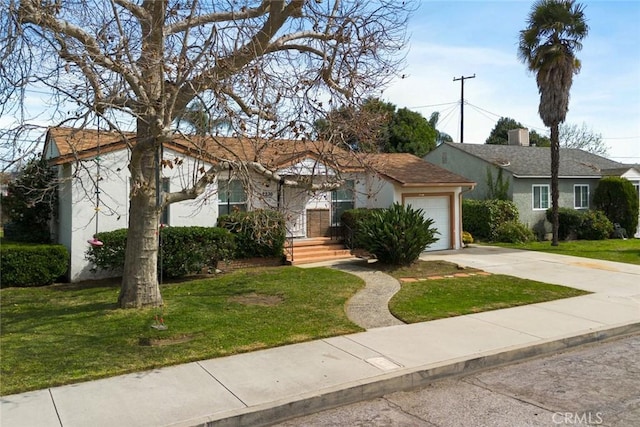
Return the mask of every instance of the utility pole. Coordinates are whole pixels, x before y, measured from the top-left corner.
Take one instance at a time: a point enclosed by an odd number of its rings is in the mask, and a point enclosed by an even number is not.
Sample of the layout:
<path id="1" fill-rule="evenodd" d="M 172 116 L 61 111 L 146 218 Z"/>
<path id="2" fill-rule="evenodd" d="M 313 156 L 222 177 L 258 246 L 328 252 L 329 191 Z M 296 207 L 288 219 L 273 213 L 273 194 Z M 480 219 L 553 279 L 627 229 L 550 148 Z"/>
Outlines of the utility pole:
<path id="1" fill-rule="evenodd" d="M 464 75 L 459 78 L 453 78 L 453 81 L 461 81 L 461 100 L 460 105 L 461 109 L 461 113 L 460 120 L 461 118 L 460 127 L 460 143 L 464 143 L 464 79 L 471 79 L 476 77 L 475 72 L 474 75 L 465 77 Z"/>

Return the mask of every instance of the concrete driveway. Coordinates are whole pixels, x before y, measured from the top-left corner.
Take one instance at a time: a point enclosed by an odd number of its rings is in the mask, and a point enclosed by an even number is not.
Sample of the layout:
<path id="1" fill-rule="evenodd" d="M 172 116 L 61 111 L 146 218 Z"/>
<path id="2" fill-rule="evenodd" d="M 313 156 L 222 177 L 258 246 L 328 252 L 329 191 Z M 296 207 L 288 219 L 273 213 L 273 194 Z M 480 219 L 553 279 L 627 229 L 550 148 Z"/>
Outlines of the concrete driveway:
<path id="1" fill-rule="evenodd" d="M 425 260 L 444 260 L 464 266 L 478 268 L 496 274 L 503 274 L 560 285 L 572 287 L 596 293 L 600 293 L 612 296 L 632 297 L 640 301 L 640 265 L 635 265 L 590 259 L 586 258 L 488 246 L 473 246 L 462 250 L 425 253 L 419 258 Z"/>

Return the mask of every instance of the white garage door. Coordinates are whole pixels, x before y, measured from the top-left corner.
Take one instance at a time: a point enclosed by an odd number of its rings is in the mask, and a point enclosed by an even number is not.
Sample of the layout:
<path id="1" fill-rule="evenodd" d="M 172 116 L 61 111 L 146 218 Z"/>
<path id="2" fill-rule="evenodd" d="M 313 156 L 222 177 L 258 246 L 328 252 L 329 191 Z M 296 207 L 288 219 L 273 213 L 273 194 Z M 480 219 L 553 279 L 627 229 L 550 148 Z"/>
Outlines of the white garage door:
<path id="1" fill-rule="evenodd" d="M 450 211 L 449 196 L 432 196 L 430 197 L 409 197 L 405 198 L 405 205 L 410 205 L 415 209 L 422 209 L 424 217 L 433 219 L 433 226 L 440 234 L 436 236 L 440 239 L 428 247 L 427 251 L 451 249 L 450 222 Z"/>

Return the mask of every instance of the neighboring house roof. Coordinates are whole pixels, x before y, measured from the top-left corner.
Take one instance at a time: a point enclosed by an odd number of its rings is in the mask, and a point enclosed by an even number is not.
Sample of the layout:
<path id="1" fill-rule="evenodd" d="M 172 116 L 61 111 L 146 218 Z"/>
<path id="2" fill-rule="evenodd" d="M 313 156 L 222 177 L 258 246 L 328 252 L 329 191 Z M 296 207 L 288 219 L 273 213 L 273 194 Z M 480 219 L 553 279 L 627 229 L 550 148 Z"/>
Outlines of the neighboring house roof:
<path id="1" fill-rule="evenodd" d="M 381 153 L 379 154 L 371 154 L 367 156 L 376 171 L 381 174 L 397 182 L 404 187 L 432 185 L 449 185 L 454 184 L 466 187 L 471 187 L 475 186 L 475 182 L 438 166 L 423 160 L 409 153 Z"/>
<path id="2" fill-rule="evenodd" d="M 178 136 L 163 146 L 186 155 L 213 162 L 226 160 L 237 161 L 254 161 L 273 171 L 294 165 L 303 160 L 310 158 L 345 172 L 363 171 L 368 168 L 404 186 L 448 185 L 475 186 L 474 182 L 470 180 L 408 153 L 355 154 L 324 141 L 278 140 L 253 139 L 242 137 L 222 137 Z M 54 164 L 63 164 L 94 157 L 99 153 L 106 153 L 125 149 L 136 142 L 136 133 L 121 133 L 63 127 L 49 128 L 45 144 L 54 144 L 57 149 L 58 155 L 50 160 Z"/>
<path id="3" fill-rule="evenodd" d="M 507 170 L 517 177 L 550 177 L 551 173 L 550 158 L 550 149 L 546 147 L 540 147 L 509 145 L 472 144 L 452 143 L 444 142 L 449 146 L 464 152 Z M 598 177 L 609 174 L 607 171 L 616 169 L 625 168 L 624 164 L 578 149 L 560 148 L 560 154 L 559 177 Z M 627 165 L 626 170 L 630 169 Z"/>
<path id="4" fill-rule="evenodd" d="M 602 174 L 606 176 L 621 176 L 627 173 L 632 170 L 636 170 L 636 173 L 640 173 L 640 166 L 631 164 L 629 165 L 624 165 L 621 167 L 609 169 L 603 169 Z"/>

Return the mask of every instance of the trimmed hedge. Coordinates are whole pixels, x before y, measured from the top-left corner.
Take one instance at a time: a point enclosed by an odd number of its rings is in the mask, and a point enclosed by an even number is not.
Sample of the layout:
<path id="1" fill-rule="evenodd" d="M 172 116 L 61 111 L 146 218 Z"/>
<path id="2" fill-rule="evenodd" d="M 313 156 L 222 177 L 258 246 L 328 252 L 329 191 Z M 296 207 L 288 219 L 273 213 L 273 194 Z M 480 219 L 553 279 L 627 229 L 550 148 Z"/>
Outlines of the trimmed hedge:
<path id="1" fill-rule="evenodd" d="M 490 199 L 492 200 L 485 200 L 463 199 L 463 229 L 473 235 L 476 239 L 487 240 L 495 240 L 496 230 L 499 225 L 509 221 L 519 221 L 519 215 L 516 205 L 510 201 Z"/>
<path id="2" fill-rule="evenodd" d="M 526 243 L 534 240 L 535 238 L 533 231 L 520 222 L 513 220 L 500 224 L 496 229 L 494 235 L 494 241 L 506 243 Z"/>
<path id="3" fill-rule="evenodd" d="M 21 287 L 31 287 L 49 285 L 67 272 L 69 260 L 69 253 L 63 245 L 40 245 L 18 244 L 12 243 L 8 244 L 3 242 L 0 249 L 0 283 L 2 287 L 16 286 Z"/>
<path id="4" fill-rule="evenodd" d="M 231 258 L 235 249 L 234 236 L 227 230 L 215 227 L 197 227 L 169 227 L 161 229 L 161 248 L 159 264 L 163 277 L 172 278 L 182 277 L 192 273 L 197 273 L 206 267 L 215 268 L 218 262 Z"/>
<path id="5" fill-rule="evenodd" d="M 99 268 L 105 270 L 117 270 L 122 269 L 124 265 L 127 234 L 127 229 L 120 229 L 112 231 L 96 233 L 96 238 L 103 242 L 103 246 L 98 247 L 90 246 L 84 257 Z"/>
<path id="6" fill-rule="evenodd" d="M 273 257 L 283 256 L 286 237 L 286 229 L 284 217 L 280 212 L 272 210 L 261 209 L 248 212 L 235 212 L 218 218 L 218 227 L 225 228 L 235 235 L 236 249 L 234 253 L 234 258 Z"/>
<path id="7" fill-rule="evenodd" d="M 573 235 L 574 238 L 589 240 L 602 240 L 608 238 L 613 231 L 613 224 L 602 211 L 597 210 L 581 211 L 569 208 L 559 208 L 559 240 L 565 240 Z M 551 222 L 551 209 L 547 209 L 546 214 L 547 221 Z"/>
<path id="8" fill-rule="evenodd" d="M 603 240 L 608 238 L 613 231 L 613 224 L 602 211 L 592 210 L 592 211 L 583 212 L 581 224 L 577 231 L 577 236 L 579 239 L 592 240 Z"/>
<path id="9" fill-rule="evenodd" d="M 583 212 L 571 208 L 562 207 L 558 208 L 559 218 L 558 239 L 565 240 L 571 236 L 572 234 L 576 236 L 583 220 Z M 548 208 L 545 214 L 548 222 L 553 223 L 552 213 L 552 209 Z"/>
<path id="10" fill-rule="evenodd" d="M 618 223 L 621 227 L 625 228 L 628 234 L 633 235 L 638 226 L 638 218 L 639 202 L 637 193 L 632 183 L 626 179 L 618 177 L 607 177 L 601 179 L 594 192 L 593 198 L 594 206 L 597 210 L 601 210 L 612 223 Z"/>
<path id="11" fill-rule="evenodd" d="M 167 227 L 161 229 L 161 249 L 159 253 L 158 267 L 163 277 L 176 278 L 199 272 L 205 267 L 215 268 L 218 261 L 230 259 L 235 249 L 234 236 L 227 230 L 215 227 Z M 99 268 L 109 270 L 123 269 L 127 236 L 127 228 L 108 232 L 98 233 L 96 237 L 105 244 L 100 247 L 90 247 L 85 257 Z"/>

